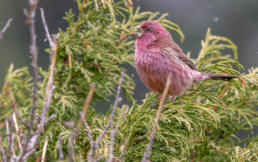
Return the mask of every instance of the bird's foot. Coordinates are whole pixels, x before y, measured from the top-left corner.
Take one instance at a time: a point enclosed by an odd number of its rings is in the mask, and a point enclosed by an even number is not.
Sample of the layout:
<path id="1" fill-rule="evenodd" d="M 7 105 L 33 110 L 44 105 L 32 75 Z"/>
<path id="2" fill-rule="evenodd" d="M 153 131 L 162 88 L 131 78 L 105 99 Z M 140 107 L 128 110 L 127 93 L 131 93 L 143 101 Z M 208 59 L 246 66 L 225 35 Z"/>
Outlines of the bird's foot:
<path id="1" fill-rule="evenodd" d="M 165 101 L 165 104 L 169 103 L 170 101 L 173 102 L 176 100 L 177 96 L 174 96 L 171 100 L 169 99 Z M 181 105 L 183 104 L 181 103 L 180 103 Z"/>

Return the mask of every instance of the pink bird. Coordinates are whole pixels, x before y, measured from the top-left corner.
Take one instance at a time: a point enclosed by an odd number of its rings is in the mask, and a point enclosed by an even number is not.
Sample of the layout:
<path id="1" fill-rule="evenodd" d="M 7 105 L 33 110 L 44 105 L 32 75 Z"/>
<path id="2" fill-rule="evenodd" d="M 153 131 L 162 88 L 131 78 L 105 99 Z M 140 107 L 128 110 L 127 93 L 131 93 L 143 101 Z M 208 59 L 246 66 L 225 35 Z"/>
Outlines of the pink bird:
<path id="1" fill-rule="evenodd" d="M 161 92 L 164 90 L 168 75 L 172 76 L 171 77 L 171 82 L 169 87 L 168 94 L 172 99 L 173 102 L 177 97 L 182 96 L 192 85 L 201 81 L 210 80 L 210 79 L 217 80 L 229 80 L 233 78 L 238 78 L 238 76 L 230 75 L 214 74 L 202 73 L 198 71 L 195 65 L 184 53 L 180 48 L 173 40 L 171 36 L 164 27 L 160 24 L 156 22 L 151 21 L 147 21 L 133 29 L 141 30 L 142 33 L 136 32 L 137 38 L 135 45 L 135 67 L 137 72 L 139 76 L 143 82 L 152 92 L 157 93 Z"/>

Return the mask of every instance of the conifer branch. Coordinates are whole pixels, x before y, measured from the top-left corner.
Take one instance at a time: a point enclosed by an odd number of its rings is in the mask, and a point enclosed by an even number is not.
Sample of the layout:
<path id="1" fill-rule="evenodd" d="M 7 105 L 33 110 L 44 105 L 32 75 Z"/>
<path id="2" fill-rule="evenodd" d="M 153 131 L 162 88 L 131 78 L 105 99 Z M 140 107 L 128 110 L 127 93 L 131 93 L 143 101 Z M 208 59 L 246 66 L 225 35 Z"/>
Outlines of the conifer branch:
<path id="1" fill-rule="evenodd" d="M 156 116 L 155 121 L 151 134 L 149 142 L 146 148 L 142 159 L 141 162 L 146 162 L 149 157 L 149 154 L 151 150 L 155 136 L 159 120 L 161 116 L 161 112 L 163 108 L 163 104 L 165 99 L 166 98 L 169 86 L 170 85 L 171 75 L 169 75 L 167 79 L 167 80 L 164 90 L 160 99 L 160 101 Z"/>
<path id="2" fill-rule="evenodd" d="M 46 34 L 46 38 L 48 39 L 50 47 L 52 48 L 53 44 L 52 39 L 51 41 L 51 36 L 50 36 L 48 28 L 47 23 L 45 19 L 44 12 L 43 8 L 40 8 L 41 14 L 42 19 Z"/>
<path id="3" fill-rule="evenodd" d="M 45 160 L 46 153 L 47 147 L 49 140 L 47 135 L 45 138 L 45 142 L 43 147 L 43 151 L 41 161 L 42 162 L 46 161 Z"/>
<path id="4" fill-rule="evenodd" d="M 3 35 L 4 33 L 10 25 L 11 21 L 12 23 L 12 18 L 10 18 L 7 22 L 5 26 L 1 31 L 0 29 L 0 41 L 3 37 Z"/>

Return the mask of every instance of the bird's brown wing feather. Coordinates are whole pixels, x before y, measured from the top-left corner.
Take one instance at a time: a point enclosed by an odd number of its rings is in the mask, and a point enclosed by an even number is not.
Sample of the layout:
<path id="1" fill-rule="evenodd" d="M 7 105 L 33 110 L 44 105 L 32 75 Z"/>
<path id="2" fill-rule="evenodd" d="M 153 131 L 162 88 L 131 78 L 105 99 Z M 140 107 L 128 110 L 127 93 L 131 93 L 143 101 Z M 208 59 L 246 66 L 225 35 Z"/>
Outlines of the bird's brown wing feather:
<path id="1" fill-rule="evenodd" d="M 184 63 L 187 65 L 192 69 L 197 71 L 197 69 L 195 65 L 183 52 L 178 45 L 174 42 L 168 46 L 163 47 L 163 50 L 172 55 L 178 57 L 178 59 L 179 59 Z"/>

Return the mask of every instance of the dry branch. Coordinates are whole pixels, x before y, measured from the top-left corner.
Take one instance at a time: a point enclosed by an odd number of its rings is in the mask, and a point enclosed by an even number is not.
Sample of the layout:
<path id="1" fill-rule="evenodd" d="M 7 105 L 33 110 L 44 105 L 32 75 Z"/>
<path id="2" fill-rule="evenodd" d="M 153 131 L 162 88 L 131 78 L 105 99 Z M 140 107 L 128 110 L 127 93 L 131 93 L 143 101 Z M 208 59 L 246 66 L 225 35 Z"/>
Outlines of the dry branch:
<path id="1" fill-rule="evenodd" d="M 53 84 L 54 78 L 54 71 L 56 60 L 56 55 L 58 42 L 57 41 L 57 37 L 54 36 L 54 44 L 52 48 L 52 56 L 50 68 L 49 76 L 47 84 L 46 92 L 44 100 L 44 104 L 43 105 L 41 119 L 39 127 L 37 131 L 37 133 L 41 133 L 43 130 L 45 124 L 46 116 L 49 108 L 50 100 L 51 102 L 52 93 L 55 87 Z"/>
<path id="2" fill-rule="evenodd" d="M 141 161 L 142 162 L 146 162 L 149 157 L 149 154 L 151 150 L 155 136 L 159 120 L 161 116 L 161 112 L 163 108 L 163 104 L 165 99 L 167 95 L 168 90 L 170 83 L 171 75 L 169 75 L 167 79 L 167 80 L 164 90 L 160 99 L 160 101 L 156 116 L 155 121 L 151 134 L 150 139 L 143 155 L 143 157 Z"/>
<path id="3" fill-rule="evenodd" d="M 76 132 L 75 135 L 76 137 L 74 139 L 76 138 L 79 132 L 80 128 L 83 123 L 83 121 L 86 116 L 87 111 L 92 97 L 94 93 L 96 86 L 96 84 L 92 84 L 91 87 L 91 88 L 85 100 L 84 105 L 83 112 L 81 114 L 81 118 L 76 128 Z"/>
<path id="4" fill-rule="evenodd" d="M 112 161 L 114 157 L 113 153 L 114 149 L 114 144 L 115 136 L 118 131 L 118 129 L 122 120 L 125 110 L 129 107 L 126 105 L 125 105 L 122 111 L 118 121 L 117 120 L 116 126 L 114 130 L 111 130 L 110 135 L 110 143 L 109 154 L 109 158 L 107 162 L 112 162 Z"/>
<path id="5" fill-rule="evenodd" d="M 53 43 L 50 36 L 47 24 L 45 19 L 44 12 L 43 8 L 40 8 L 41 14 L 42 19 L 46 34 L 46 38 L 48 39 L 50 47 L 52 48 L 53 47 Z"/>
<path id="6" fill-rule="evenodd" d="M 37 81 L 38 83 L 37 57 L 38 51 L 36 43 L 36 38 L 35 23 L 35 19 L 36 11 L 38 0 L 28 0 L 28 1 L 30 8 L 30 12 L 26 11 L 28 10 L 26 9 L 23 10 L 25 15 L 27 18 L 26 22 L 29 26 L 31 39 L 30 51 L 32 58 L 32 63 L 31 63 L 33 70 L 34 77 L 33 78 L 34 85 L 33 86 L 33 93 L 32 106 L 30 114 L 30 118 L 29 123 L 28 132 L 25 144 L 24 144 L 22 149 L 21 154 L 18 160 L 20 162 L 24 159 L 24 161 L 27 160 L 22 157 L 26 154 L 27 148 L 28 145 L 31 139 L 32 133 L 31 131 L 32 129 L 35 113 L 36 105 L 36 101 L 38 97 L 37 94 Z"/>
<path id="7" fill-rule="evenodd" d="M 59 140 L 58 138 L 59 144 L 58 151 L 59 157 L 59 161 L 62 162 L 64 158 L 63 152 L 62 149 L 62 138 L 60 134 L 59 136 Z"/>
<path id="8" fill-rule="evenodd" d="M 124 157 L 125 157 L 128 143 L 128 140 L 129 142 L 128 138 L 126 138 L 124 144 L 123 152 L 122 153 L 121 160 L 119 161 L 123 162 L 124 161 Z"/>
<path id="9" fill-rule="evenodd" d="M 98 147 L 100 142 L 104 136 L 106 134 L 109 127 L 112 126 L 113 121 L 113 117 L 117 106 L 120 101 L 121 103 L 122 98 L 120 96 L 120 91 L 121 89 L 124 76 L 124 72 L 121 72 L 121 76 L 119 82 L 119 84 L 117 88 L 117 92 L 115 101 L 114 106 L 110 115 L 109 118 L 108 122 L 105 128 L 104 128 L 103 132 L 99 137 L 94 146 L 93 148 L 92 146 L 88 157 L 88 161 L 90 162 L 92 158 L 93 154 Z"/>
<path id="10" fill-rule="evenodd" d="M 45 160 L 45 158 L 47 147 L 49 140 L 47 135 L 45 138 L 44 148 L 43 146 L 43 151 L 42 155 L 41 162 L 44 162 Z"/>
<path id="11" fill-rule="evenodd" d="M 10 24 L 12 20 L 12 18 L 10 18 L 7 22 L 5 26 L 1 31 L 0 29 L 0 41 L 3 37 L 3 34 L 10 25 Z"/>

